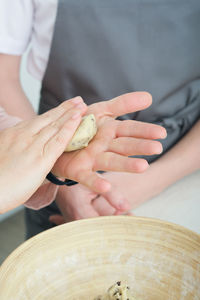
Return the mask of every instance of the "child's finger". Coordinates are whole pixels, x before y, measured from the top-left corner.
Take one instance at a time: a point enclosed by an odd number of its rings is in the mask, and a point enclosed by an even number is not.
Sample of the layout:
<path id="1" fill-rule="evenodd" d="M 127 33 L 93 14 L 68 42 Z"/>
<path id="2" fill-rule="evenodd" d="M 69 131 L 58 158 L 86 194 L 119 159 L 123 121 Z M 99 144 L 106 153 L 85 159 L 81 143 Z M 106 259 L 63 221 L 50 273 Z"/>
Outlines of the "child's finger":
<path id="1" fill-rule="evenodd" d="M 98 104 L 93 104 L 89 110 L 90 112 L 90 109 L 94 112 L 97 118 L 102 116 L 102 114 L 115 118 L 122 115 L 138 111 L 145 109 L 151 105 L 152 103 L 152 97 L 149 93 L 145 92 L 134 92 L 130 93 L 124 94 L 113 99 L 108 101 L 99 102 Z"/>
<path id="2" fill-rule="evenodd" d="M 123 121 L 118 121 L 118 125 L 116 129 L 116 136 L 119 137 L 131 137 L 149 139 L 161 139 L 166 138 L 167 133 L 165 128 L 159 125 L 138 121 L 130 120 L 125 120 Z"/>
<path id="3" fill-rule="evenodd" d="M 87 170 L 85 171 L 81 171 L 81 169 L 77 175 L 75 175 L 75 178 L 69 178 L 76 181 L 86 186 L 90 189 L 98 194 L 100 194 L 105 193 L 109 191 L 111 187 L 111 184 L 101 176 L 95 172 Z"/>
<path id="4" fill-rule="evenodd" d="M 116 153 L 127 156 L 136 155 L 152 155 L 159 154 L 163 151 L 162 145 L 160 142 L 153 140 L 141 139 L 130 137 L 122 137 L 114 139 L 110 142 L 108 151 Z"/>
<path id="5" fill-rule="evenodd" d="M 110 205 L 110 204 L 103 196 L 99 196 L 95 198 L 92 202 L 92 204 L 93 206 L 100 216 L 104 216 L 113 215 L 115 212 L 116 211 L 114 207 Z"/>
<path id="6" fill-rule="evenodd" d="M 77 220 L 90 218 L 94 218 L 99 216 L 98 212 L 95 210 L 91 204 L 85 204 L 84 206 L 83 204 L 75 215 L 73 220 Z"/>
<path id="7" fill-rule="evenodd" d="M 117 216 L 121 215 L 130 216 L 134 216 L 134 214 L 133 213 L 129 211 L 124 213 L 125 212 L 119 210 L 117 211 L 116 211 L 114 215 Z"/>
<path id="8" fill-rule="evenodd" d="M 147 161 L 143 159 L 137 158 L 132 158 L 126 157 L 122 155 L 110 152 L 105 152 L 100 154 L 97 160 L 96 158 L 94 169 L 93 167 L 93 169 L 97 171 L 100 170 L 108 171 L 125 172 L 143 173 L 148 167 L 149 166 Z"/>
<path id="9" fill-rule="evenodd" d="M 112 187 L 109 191 L 101 195 L 109 202 L 109 204 L 117 210 L 119 210 L 125 212 L 131 208 L 129 203 L 125 196 L 121 193 L 114 187 Z"/>
<path id="10" fill-rule="evenodd" d="M 58 226 L 59 225 L 61 225 L 65 223 L 64 217 L 62 215 L 56 214 L 55 215 L 51 215 L 49 218 L 49 222 L 50 222 Z"/>

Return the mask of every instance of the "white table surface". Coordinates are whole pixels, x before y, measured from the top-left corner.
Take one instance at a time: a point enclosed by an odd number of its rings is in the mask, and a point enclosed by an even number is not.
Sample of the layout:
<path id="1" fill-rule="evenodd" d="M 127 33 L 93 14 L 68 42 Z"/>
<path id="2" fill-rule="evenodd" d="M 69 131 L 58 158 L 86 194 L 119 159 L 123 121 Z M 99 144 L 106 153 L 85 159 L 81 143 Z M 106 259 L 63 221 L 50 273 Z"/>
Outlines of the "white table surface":
<path id="1" fill-rule="evenodd" d="M 134 210 L 134 214 L 138 216 L 143 216 L 157 218 L 178 224 L 188 228 L 200 234 L 200 171 L 199 171 L 184 178 L 171 186 L 161 194 Z"/>

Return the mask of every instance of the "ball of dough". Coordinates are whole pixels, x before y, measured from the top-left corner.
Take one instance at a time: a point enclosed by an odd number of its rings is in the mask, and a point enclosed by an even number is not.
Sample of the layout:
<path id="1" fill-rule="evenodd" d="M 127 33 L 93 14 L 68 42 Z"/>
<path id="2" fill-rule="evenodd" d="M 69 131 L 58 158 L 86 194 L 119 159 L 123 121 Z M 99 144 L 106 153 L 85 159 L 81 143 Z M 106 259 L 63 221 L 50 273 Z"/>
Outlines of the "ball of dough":
<path id="1" fill-rule="evenodd" d="M 96 134 L 97 130 L 96 121 L 95 117 L 93 114 L 89 114 L 89 115 L 83 117 L 81 122 L 79 126 L 73 136 L 71 140 L 67 146 L 65 150 L 65 152 L 68 152 L 78 150 L 87 147 L 89 142 L 91 141 Z"/>
<path id="2" fill-rule="evenodd" d="M 107 292 L 104 296 L 99 296 L 94 299 L 95 300 L 137 300 L 131 295 L 130 294 L 130 287 L 125 284 L 121 284 L 121 283 L 119 280 L 118 282 L 110 287 Z"/>

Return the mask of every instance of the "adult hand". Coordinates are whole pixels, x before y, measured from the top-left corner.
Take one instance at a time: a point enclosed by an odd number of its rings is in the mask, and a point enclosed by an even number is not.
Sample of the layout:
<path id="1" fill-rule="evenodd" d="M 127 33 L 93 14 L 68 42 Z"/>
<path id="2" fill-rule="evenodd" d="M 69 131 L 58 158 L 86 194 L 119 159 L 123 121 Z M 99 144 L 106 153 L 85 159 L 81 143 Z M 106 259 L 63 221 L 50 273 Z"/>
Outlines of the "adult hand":
<path id="1" fill-rule="evenodd" d="M 15 126 L 5 130 L 0 133 L 0 193 L 0 213 L 3 213 L 25 202 L 37 189 L 40 186 L 60 155 L 62 154 L 67 145 L 81 121 L 81 116 L 86 112 L 87 108 L 80 97 L 65 102 L 56 108 L 49 111 L 48 112 L 29 121 L 22 122 Z"/>
<path id="2" fill-rule="evenodd" d="M 123 95 L 109 101 L 101 102 L 89 106 L 88 113 L 93 113 L 96 118 L 98 128 L 98 132 L 87 148 L 69 153 L 64 153 L 57 161 L 53 169 L 53 173 L 58 176 L 71 179 L 77 181 L 97 193 L 104 195 L 108 192 L 111 187 L 110 183 L 101 176 L 96 173 L 97 170 L 111 171 L 130 172 L 139 173 L 145 171 L 148 167 L 146 160 L 137 158 L 129 158 L 130 155 L 150 155 L 162 153 L 162 147 L 161 143 L 157 141 L 152 141 L 155 139 L 161 139 L 166 137 L 166 131 L 163 127 L 152 124 L 135 121 L 131 120 L 121 121 L 114 119 L 118 116 L 137 111 L 142 110 L 150 106 L 152 102 L 151 95 L 145 92 L 137 92 Z"/>

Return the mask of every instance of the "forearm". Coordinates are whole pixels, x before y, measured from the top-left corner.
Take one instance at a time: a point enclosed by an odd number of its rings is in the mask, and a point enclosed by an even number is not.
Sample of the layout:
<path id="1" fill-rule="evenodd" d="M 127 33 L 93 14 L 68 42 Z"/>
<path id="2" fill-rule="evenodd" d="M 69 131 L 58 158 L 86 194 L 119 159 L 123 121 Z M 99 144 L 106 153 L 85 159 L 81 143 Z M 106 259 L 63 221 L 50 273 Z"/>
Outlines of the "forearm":
<path id="1" fill-rule="evenodd" d="M 170 150 L 154 163 L 152 165 L 153 169 L 155 169 L 155 173 L 159 172 L 163 176 L 158 176 L 161 178 L 157 178 L 164 189 L 175 182 L 183 177 L 192 173 L 199 169 L 200 169 L 200 121 L 198 121 L 188 133 Z"/>
<path id="2" fill-rule="evenodd" d="M 8 81 L 10 82 L 4 82 L 1 84 L 0 91 L 0 106 L 2 106 L 8 114 L 13 116 L 17 116 L 24 120 L 26 120 L 30 119 L 35 116 L 35 112 L 34 112 L 33 108 L 25 95 L 21 87 L 20 82 L 12 80 Z"/>
<path id="3" fill-rule="evenodd" d="M 142 174 L 138 174 L 146 181 L 146 186 L 151 190 L 150 195 L 154 196 L 185 176 L 188 175 L 197 170 L 200 169 L 200 121 L 198 121 L 188 133 L 173 147 L 166 153 L 153 163 L 152 163 L 147 171 Z M 135 174 L 130 174 L 129 179 L 130 181 L 132 176 L 132 178 L 134 184 Z"/>
<path id="4" fill-rule="evenodd" d="M 0 105 L 5 109 L 7 113 L 11 115 L 20 117 L 22 119 L 26 120 L 30 119 L 35 116 L 35 113 L 23 90 L 21 86 L 19 73 L 20 69 L 20 64 L 21 58 L 16 56 L 8 55 L 2 55 L 1 53 L 0 58 Z"/>

